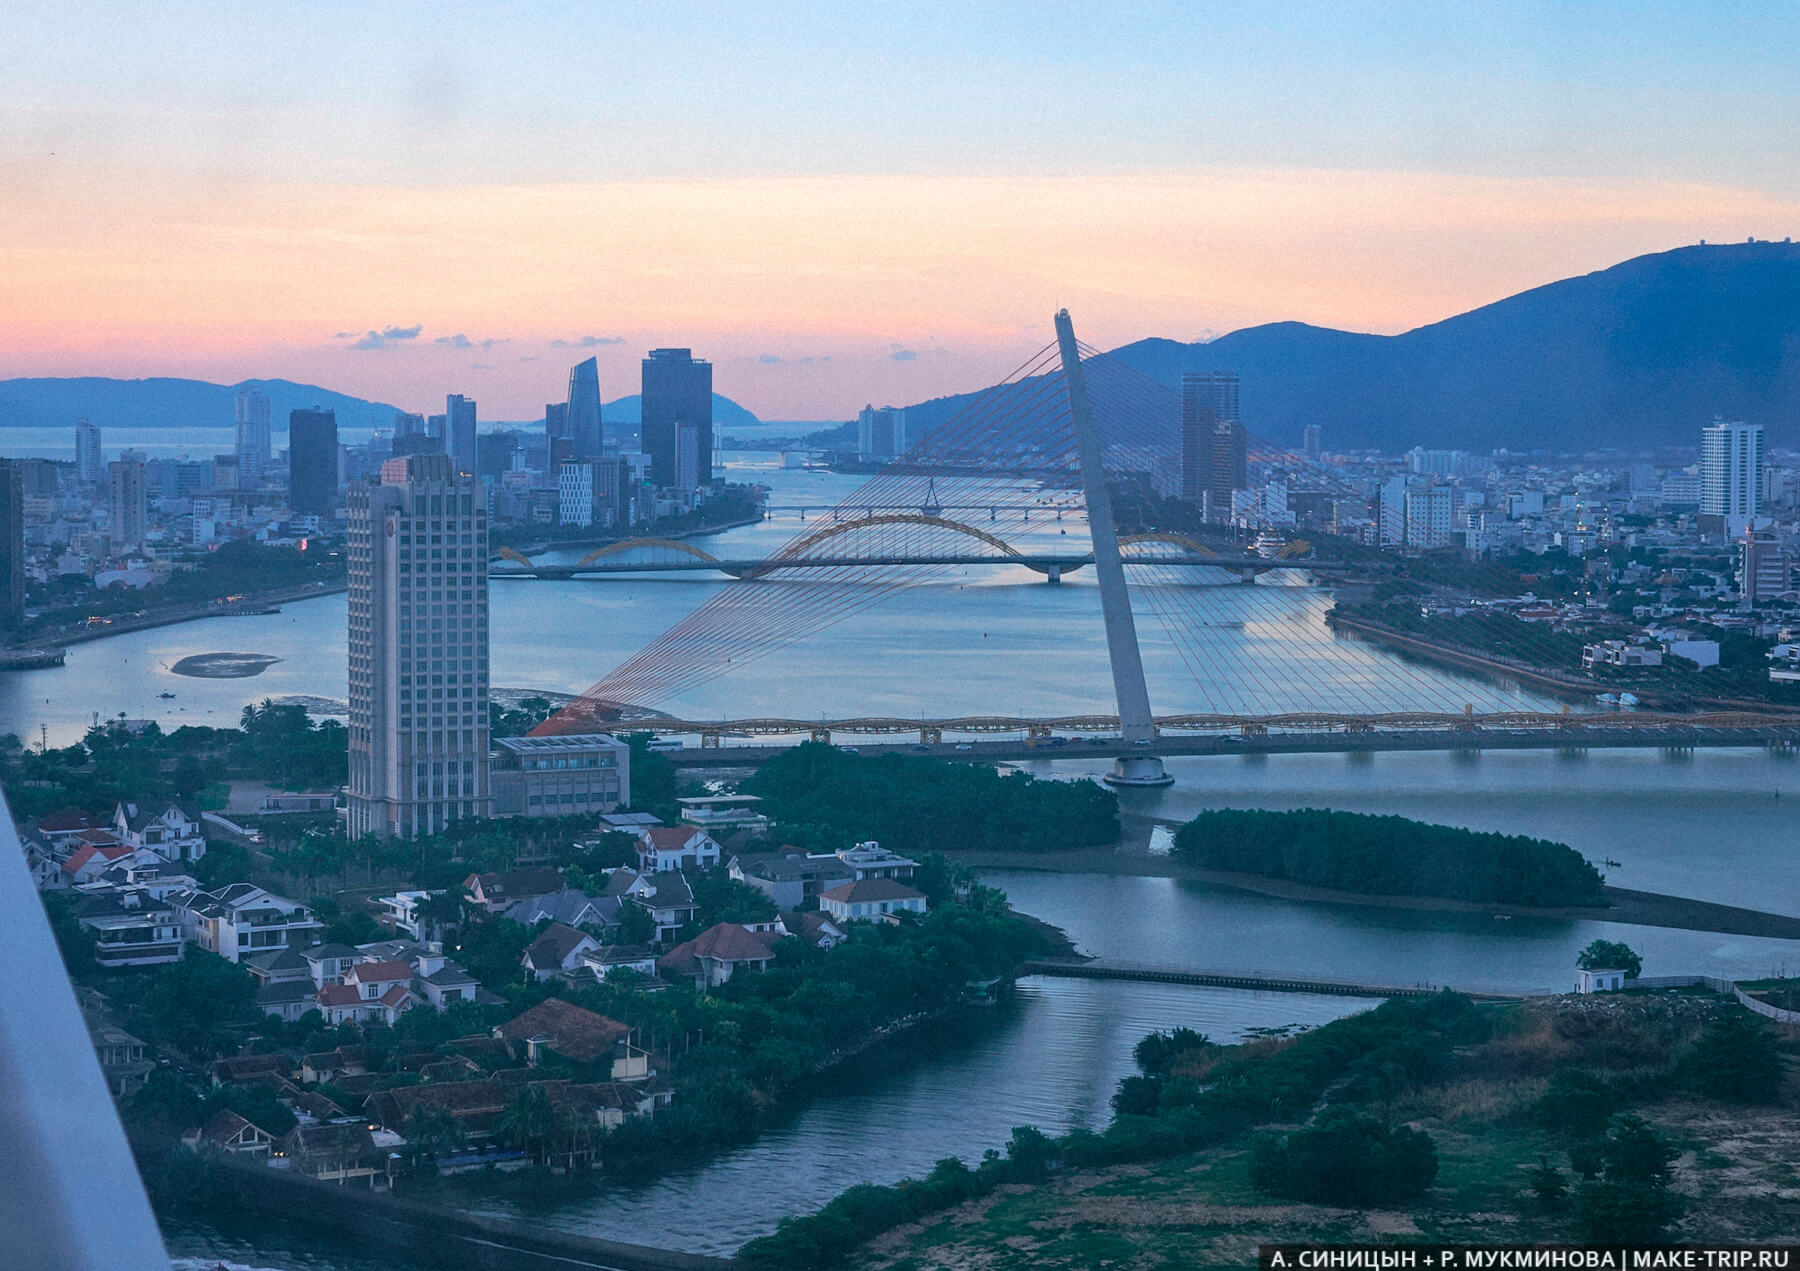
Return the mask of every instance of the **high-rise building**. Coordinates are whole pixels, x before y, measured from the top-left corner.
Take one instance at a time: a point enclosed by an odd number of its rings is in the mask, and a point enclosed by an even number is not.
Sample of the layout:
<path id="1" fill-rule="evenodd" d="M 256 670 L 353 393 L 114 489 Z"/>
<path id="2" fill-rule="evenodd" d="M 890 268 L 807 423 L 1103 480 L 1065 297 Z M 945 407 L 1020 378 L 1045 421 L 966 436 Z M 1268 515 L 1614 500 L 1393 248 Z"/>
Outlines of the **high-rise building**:
<path id="1" fill-rule="evenodd" d="M 108 464 L 108 508 L 111 539 L 115 548 L 141 545 L 146 536 L 148 527 L 146 465 L 139 462 L 122 460 Z"/>
<path id="2" fill-rule="evenodd" d="M 575 459 L 573 441 L 569 432 L 569 405 L 565 403 L 547 403 L 545 407 L 545 425 L 547 473 L 552 476 L 556 474 L 561 463 Z"/>
<path id="3" fill-rule="evenodd" d="M 235 446 L 237 488 L 259 489 L 270 464 L 271 452 L 270 441 L 271 406 L 267 394 L 261 389 L 246 386 L 239 389 L 235 401 Z"/>
<path id="4" fill-rule="evenodd" d="M 571 440 L 572 457 L 578 460 L 592 460 L 600 457 L 603 444 L 602 412 L 596 358 L 590 357 L 570 370 L 566 408 L 566 435 Z"/>
<path id="5" fill-rule="evenodd" d="M 105 474 L 100 429 L 89 421 L 84 419 L 76 423 L 76 455 L 78 480 L 84 485 L 91 486 L 99 484 Z"/>
<path id="6" fill-rule="evenodd" d="M 25 567 L 24 509 L 25 487 L 23 467 L 17 460 L 0 460 L 0 630 L 17 631 L 24 623 Z"/>
<path id="7" fill-rule="evenodd" d="M 445 442 L 444 450 L 454 462 L 456 472 L 463 475 L 474 475 L 477 462 L 477 405 L 475 401 L 456 394 L 447 395 Z"/>
<path id="8" fill-rule="evenodd" d="M 653 350 L 642 362 L 641 401 L 641 445 L 651 458 L 651 482 L 660 488 L 680 485 L 679 424 L 694 426 L 697 457 L 693 474 L 696 486 L 710 484 L 713 439 L 712 364 L 692 358 L 690 348 L 665 348 Z"/>
<path id="9" fill-rule="evenodd" d="M 558 525 L 586 528 L 592 525 L 594 520 L 594 466 L 592 462 L 571 459 L 560 463 L 558 470 Z"/>
<path id="10" fill-rule="evenodd" d="M 1717 420 L 1702 430 L 1701 483 L 1699 510 L 1701 531 L 1736 538 L 1754 525 L 1761 511 L 1763 456 L 1763 426 Z"/>
<path id="11" fill-rule="evenodd" d="M 1210 502 L 1214 519 L 1225 519 L 1231 506 L 1231 490 L 1244 487 L 1243 463 L 1234 457 L 1243 451 L 1241 427 L 1221 438 L 1220 425 L 1235 424 L 1239 417 L 1239 387 L 1237 373 L 1227 371 L 1183 372 L 1181 415 L 1181 497 L 1193 502 Z"/>
<path id="12" fill-rule="evenodd" d="M 1794 561 L 1792 555 L 1784 549 L 1776 533 L 1751 529 L 1744 532 L 1739 541 L 1740 549 L 1739 585 L 1742 606 L 1748 608 L 1774 599 L 1793 590 L 1791 583 Z"/>
<path id="13" fill-rule="evenodd" d="M 1310 461 L 1317 461 L 1321 459 L 1322 453 L 1322 426 L 1314 424 L 1304 426 L 1302 434 L 1302 453 L 1304 458 Z"/>
<path id="14" fill-rule="evenodd" d="M 488 734 L 488 599 L 486 511 L 475 484 L 457 474 L 449 456 L 426 454 L 389 459 L 382 467 L 380 484 L 358 483 L 348 495 L 349 834 L 415 837 L 440 831 L 453 821 L 489 815 Z"/>
<path id="15" fill-rule="evenodd" d="M 296 409 L 290 413 L 289 431 L 290 509 L 297 514 L 324 514 L 331 511 L 337 499 L 339 465 L 337 427 L 334 410 Z"/>
<path id="16" fill-rule="evenodd" d="M 1434 550 L 1448 546 L 1451 540 L 1453 489 L 1448 486 L 1409 487 L 1404 494 L 1405 540 L 1407 546 L 1425 550 Z"/>
<path id="17" fill-rule="evenodd" d="M 905 410 L 889 406 L 878 409 L 869 404 L 860 412 L 858 420 L 858 458 L 863 459 L 885 460 L 899 457 L 906 451 Z"/>

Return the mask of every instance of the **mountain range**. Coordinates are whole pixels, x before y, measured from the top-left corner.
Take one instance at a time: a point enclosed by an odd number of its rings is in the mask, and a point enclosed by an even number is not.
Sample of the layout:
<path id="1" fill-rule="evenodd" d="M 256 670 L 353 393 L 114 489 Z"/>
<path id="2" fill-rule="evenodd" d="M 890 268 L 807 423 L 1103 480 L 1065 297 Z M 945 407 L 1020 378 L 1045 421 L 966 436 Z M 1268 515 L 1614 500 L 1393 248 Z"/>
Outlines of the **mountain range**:
<path id="1" fill-rule="evenodd" d="M 1297 449 L 1304 425 L 1321 424 L 1327 449 L 1540 449 L 1563 452 L 1698 445 L 1698 430 L 1716 416 L 1763 423 L 1769 446 L 1800 445 L 1800 243 L 1754 243 L 1692 246 L 1633 259 L 1607 269 L 1543 286 L 1402 334 L 1384 337 L 1287 322 L 1245 328 L 1202 344 L 1150 338 L 1112 350 L 1119 361 L 1176 390 L 1184 371 L 1231 370 L 1240 375 L 1241 415 L 1249 430 L 1278 445 Z M 973 399 L 970 393 L 908 407 L 908 434 L 920 437 Z"/>
<path id="2" fill-rule="evenodd" d="M 250 380 L 232 386 L 176 377 L 128 380 L 86 376 L 81 378 L 23 378 L 0 381 L 0 427 L 71 427 L 78 419 L 88 419 L 101 427 L 182 428 L 229 426 L 235 418 L 235 396 L 241 387 L 260 387 L 270 398 L 272 423 L 277 432 L 285 430 L 288 414 L 294 409 L 318 407 L 334 409 L 340 428 L 392 428 L 398 407 L 284 379 Z M 641 418 L 640 397 L 633 395 L 603 405 L 603 420 L 634 432 Z M 757 417 L 733 400 L 714 394 L 715 423 L 722 427 L 757 423 Z"/>

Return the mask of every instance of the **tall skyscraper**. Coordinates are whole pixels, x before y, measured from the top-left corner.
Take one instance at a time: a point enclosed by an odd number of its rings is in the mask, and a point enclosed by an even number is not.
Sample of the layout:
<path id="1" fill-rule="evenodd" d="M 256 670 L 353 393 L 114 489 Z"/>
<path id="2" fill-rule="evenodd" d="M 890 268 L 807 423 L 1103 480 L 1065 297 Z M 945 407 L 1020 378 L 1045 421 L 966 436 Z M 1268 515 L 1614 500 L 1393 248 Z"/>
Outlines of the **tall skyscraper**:
<path id="1" fill-rule="evenodd" d="M 104 465 L 100 429 L 89 421 L 84 419 L 76 423 L 77 479 L 84 485 L 90 486 L 97 485 L 104 477 Z"/>
<path id="2" fill-rule="evenodd" d="M 1304 426 L 1302 436 L 1302 452 L 1305 459 L 1312 461 L 1318 461 L 1322 455 L 1322 426 L 1314 424 Z"/>
<path id="3" fill-rule="evenodd" d="M 338 449 L 337 426 L 334 411 L 314 408 L 292 410 L 289 423 L 290 509 L 297 514 L 326 514 L 334 507 L 338 490 Z"/>
<path id="4" fill-rule="evenodd" d="M 357 483 L 348 494 L 349 834 L 415 837 L 440 831 L 451 822 L 490 814 L 487 532 L 485 505 L 473 482 L 457 474 L 449 456 L 428 454 L 389 459 L 382 467 L 380 484 Z"/>
<path id="5" fill-rule="evenodd" d="M 148 529 L 146 465 L 141 462 L 122 460 L 108 464 L 108 507 L 111 539 L 115 549 L 143 544 Z"/>
<path id="6" fill-rule="evenodd" d="M 858 458 L 882 460 L 895 458 L 904 453 L 907 447 L 905 424 L 905 411 L 890 406 L 877 409 L 870 404 L 860 412 L 858 420 Z"/>
<path id="7" fill-rule="evenodd" d="M 260 389 L 245 386 L 238 391 L 235 401 L 235 452 L 237 468 L 237 488 L 258 489 L 270 465 L 271 452 L 270 441 L 271 406 L 267 394 Z"/>
<path id="8" fill-rule="evenodd" d="M 602 412 L 596 358 L 590 357 L 570 370 L 567 403 L 567 433 L 572 443 L 573 457 L 578 460 L 598 459 L 602 453 L 603 441 Z"/>
<path id="9" fill-rule="evenodd" d="M 555 477 L 561 463 L 574 459 L 574 448 L 569 429 L 569 405 L 565 403 L 546 403 L 545 410 L 546 461 L 548 475 Z"/>
<path id="10" fill-rule="evenodd" d="M 397 438 L 407 436 L 426 434 L 425 415 L 407 412 L 397 411 L 395 415 L 393 436 Z"/>
<path id="11" fill-rule="evenodd" d="M 0 630 L 16 631 L 24 624 L 25 548 L 23 506 L 25 494 L 23 466 L 16 460 L 0 460 Z"/>
<path id="12" fill-rule="evenodd" d="M 709 362 L 694 360 L 688 348 L 655 349 L 642 361 L 641 412 L 641 445 L 651 458 L 651 484 L 665 487 L 678 486 L 680 461 L 678 425 L 687 424 L 695 427 L 697 458 L 693 474 L 697 486 L 710 484 L 713 440 L 712 394 L 712 367 Z"/>
<path id="13" fill-rule="evenodd" d="M 445 451 L 453 460 L 456 472 L 463 475 L 474 475 L 477 462 L 477 403 L 456 393 L 447 396 L 446 416 Z"/>
<path id="14" fill-rule="evenodd" d="M 1702 430 L 1701 483 L 1699 510 L 1701 531 L 1735 538 L 1752 528 L 1761 511 L 1763 456 L 1763 426 L 1717 420 Z"/>
<path id="15" fill-rule="evenodd" d="M 1227 371 L 1183 372 L 1181 395 L 1181 498 L 1199 503 L 1211 496 L 1215 519 L 1227 519 L 1231 502 L 1230 491 L 1243 485 L 1232 485 L 1232 448 L 1226 444 L 1226 471 L 1222 474 L 1215 471 L 1220 444 L 1217 435 L 1220 423 L 1235 423 L 1239 418 L 1237 373 Z"/>

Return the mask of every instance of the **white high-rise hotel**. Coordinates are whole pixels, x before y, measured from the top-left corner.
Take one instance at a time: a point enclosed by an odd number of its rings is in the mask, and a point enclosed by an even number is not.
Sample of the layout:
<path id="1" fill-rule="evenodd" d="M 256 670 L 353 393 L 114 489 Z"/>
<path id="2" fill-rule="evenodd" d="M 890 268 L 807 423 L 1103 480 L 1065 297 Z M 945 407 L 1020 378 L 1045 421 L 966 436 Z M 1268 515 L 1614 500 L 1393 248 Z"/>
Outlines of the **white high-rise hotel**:
<path id="1" fill-rule="evenodd" d="M 1761 510 L 1763 455 L 1763 426 L 1735 422 L 1716 421 L 1702 430 L 1700 510 L 1702 532 L 1721 533 L 1729 538 L 1738 537 L 1755 524 Z"/>
<path id="2" fill-rule="evenodd" d="M 418 454 L 391 459 L 382 466 L 380 485 L 357 483 L 348 494 L 349 833 L 413 837 L 441 830 L 453 820 L 490 815 L 487 532 L 484 502 L 471 481 L 457 476 L 450 455 Z"/>

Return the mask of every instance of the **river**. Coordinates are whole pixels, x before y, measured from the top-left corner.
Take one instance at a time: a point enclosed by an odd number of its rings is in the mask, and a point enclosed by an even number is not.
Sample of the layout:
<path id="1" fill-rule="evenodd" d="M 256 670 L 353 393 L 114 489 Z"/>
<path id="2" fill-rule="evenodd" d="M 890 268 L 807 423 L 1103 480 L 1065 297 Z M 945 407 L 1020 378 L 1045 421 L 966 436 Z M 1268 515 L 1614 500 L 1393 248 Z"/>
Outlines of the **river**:
<path id="1" fill-rule="evenodd" d="M 973 1160 L 1021 1123 L 1055 1130 L 1104 1120 L 1107 1100 L 1142 1033 L 1183 1023 L 1229 1040 L 1250 1029 L 1319 1022 L 1358 1005 L 1354 1000 L 1119 983 L 1027 980 L 1010 1002 L 931 1035 L 921 1052 L 873 1057 L 819 1084 L 811 1100 L 757 1143 L 646 1185 L 533 1214 L 537 1221 L 639 1242 L 721 1252 L 861 1180 L 889 1181 L 925 1170 L 945 1154 Z M 1177 821 L 1206 806 L 1333 806 L 1548 837 L 1575 844 L 1621 885 L 1793 913 L 1800 897 L 1791 810 L 1800 806 L 1800 763 L 1746 749 L 1667 757 L 1658 752 L 1327 755 L 1175 759 L 1172 788 L 1125 793 L 1127 811 Z M 1009 872 L 989 876 L 1023 909 L 1064 927 L 1080 947 L 1099 955 L 1177 965 L 1502 989 L 1566 988 L 1576 949 L 1599 934 L 1625 939 L 1645 955 L 1648 972 L 1759 975 L 1787 968 L 1800 948 L 1786 942 L 1612 925 L 1302 904 L 1167 879 Z M 1020 569 L 965 569 L 907 591 L 738 675 L 723 677 L 659 707 L 704 717 L 1105 713 L 1111 688 L 1091 577 L 1081 573 L 1055 587 Z M 289 605 L 281 615 L 212 619 L 73 646 L 65 668 L 0 676 L 0 729 L 61 744 L 76 739 L 95 714 L 226 725 L 263 696 L 344 696 L 344 601 L 340 595 Z M 1152 698 L 1159 711 L 1344 705 L 1545 704 L 1508 686 L 1404 664 L 1369 646 L 1332 639 L 1322 622 L 1324 594 L 1273 576 L 1257 586 L 1212 586 L 1208 669 L 1194 676 L 1148 606 L 1139 619 Z M 493 684 L 578 692 L 729 582 L 681 578 L 493 584 Z M 370 1271 L 383 1261 L 185 1226 L 170 1233 L 177 1253 L 317 1271 Z M 780 506 L 828 507 L 856 480 L 736 458 L 734 476 L 769 483 Z M 263 652 L 283 659 L 252 680 L 189 680 L 168 670 L 183 655 L 218 651 Z M 796 512 L 713 537 L 707 545 L 718 554 L 759 555 L 802 528 Z M 1061 525 L 993 525 L 1003 537 L 1061 536 Z M 1098 765 L 1048 760 L 1033 769 L 1075 780 Z M 1259 674 L 1279 653 L 1289 675 Z"/>

